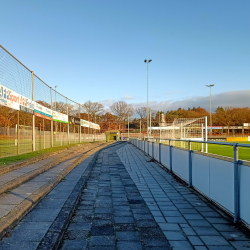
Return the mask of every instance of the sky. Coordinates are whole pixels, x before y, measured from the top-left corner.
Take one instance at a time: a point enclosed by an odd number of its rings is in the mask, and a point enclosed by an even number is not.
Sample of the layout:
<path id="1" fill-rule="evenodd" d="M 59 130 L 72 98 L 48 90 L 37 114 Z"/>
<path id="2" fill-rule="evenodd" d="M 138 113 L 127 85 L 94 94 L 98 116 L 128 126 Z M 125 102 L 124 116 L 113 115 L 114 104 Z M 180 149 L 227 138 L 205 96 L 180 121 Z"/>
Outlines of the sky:
<path id="1" fill-rule="evenodd" d="M 250 1 L 214 0 L 207 1 L 193 0 L 125 0 L 75 0 L 69 1 L 55 0 L 51 1 L 17 0 L 1 1 L 0 16 L 0 44 L 4 47 L 45 82 L 52 87 L 58 85 L 57 91 L 80 104 L 89 100 L 103 103 L 107 108 L 115 101 L 125 101 L 137 107 L 146 106 L 147 94 L 147 70 L 144 59 L 153 59 L 148 66 L 149 102 L 152 109 L 165 111 L 178 108 L 189 108 L 200 106 L 209 110 L 209 89 L 204 85 L 215 84 L 212 90 L 212 108 L 213 112 L 218 106 L 250 107 Z"/>

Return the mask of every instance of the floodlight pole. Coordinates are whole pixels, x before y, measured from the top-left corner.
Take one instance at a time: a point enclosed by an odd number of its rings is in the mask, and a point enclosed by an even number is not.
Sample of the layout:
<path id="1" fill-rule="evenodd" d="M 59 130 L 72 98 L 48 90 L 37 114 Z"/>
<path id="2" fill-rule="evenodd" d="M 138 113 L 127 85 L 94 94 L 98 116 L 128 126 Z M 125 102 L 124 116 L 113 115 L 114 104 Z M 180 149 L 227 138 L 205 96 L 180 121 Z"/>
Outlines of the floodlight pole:
<path id="1" fill-rule="evenodd" d="M 215 86 L 214 85 L 214 84 L 210 85 L 207 85 L 205 86 L 210 87 L 210 137 L 212 137 L 212 119 L 211 104 L 211 87 Z"/>
<path id="2" fill-rule="evenodd" d="M 148 97 L 148 62 L 149 64 L 152 60 L 151 59 L 149 60 L 145 59 L 144 61 L 147 65 L 147 139 L 149 135 L 148 133 L 149 119 L 149 112 Z"/>

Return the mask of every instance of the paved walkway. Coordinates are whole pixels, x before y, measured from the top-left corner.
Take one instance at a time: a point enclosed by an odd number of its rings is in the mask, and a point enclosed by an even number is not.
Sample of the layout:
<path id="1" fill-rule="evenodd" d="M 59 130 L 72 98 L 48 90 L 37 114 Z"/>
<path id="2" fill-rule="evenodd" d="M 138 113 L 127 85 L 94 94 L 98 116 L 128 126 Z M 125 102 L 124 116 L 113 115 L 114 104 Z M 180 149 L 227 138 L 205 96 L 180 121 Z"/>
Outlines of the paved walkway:
<path id="1" fill-rule="evenodd" d="M 114 250 L 112 249 L 125 250 L 158 249 L 167 250 L 171 249 L 167 240 L 162 231 L 156 222 L 145 202 L 141 196 L 137 188 L 115 151 L 122 146 L 118 146 L 101 151 L 98 160 L 92 171 L 86 187 L 82 194 L 81 201 L 78 205 L 73 218 L 64 236 L 64 241 L 61 247 L 62 250 L 79 249 L 106 250 Z"/>
<path id="2" fill-rule="evenodd" d="M 59 249 L 64 250 L 82 249 L 91 250 L 168 250 L 172 249 L 177 250 L 236 250 L 243 250 L 250 249 L 250 242 L 248 238 L 234 227 L 220 211 L 216 211 L 210 203 L 200 195 L 196 195 L 192 190 L 179 183 L 157 164 L 153 162 L 141 151 L 130 144 L 124 142 L 102 150 L 90 173 L 86 188 L 82 191 L 80 201 L 77 206 L 61 242 Z M 0 243 L 0 249 L 11 250 L 18 249 L 33 250 L 50 249 L 50 241 L 44 239 L 53 239 L 59 232 L 58 227 L 64 223 L 64 218 L 69 218 L 65 210 L 78 195 L 79 191 L 70 199 L 75 189 L 80 190 L 79 180 L 85 175 L 92 156 L 81 163 L 36 206 L 11 233 L 10 238 L 4 238 Z"/>
<path id="3" fill-rule="evenodd" d="M 141 151 L 137 149 L 132 145 L 128 145 L 118 150 L 118 154 L 139 191 L 141 195 L 146 202 L 151 212 L 173 249 L 188 250 L 190 249 L 203 250 L 207 249 L 212 250 L 217 250 L 250 249 L 250 240 L 244 234 L 239 231 L 219 212 L 214 210 L 210 203 L 201 196 L 197 196 L 189 189 L 180 184 L 157 164 L 153 162 L 148 162 L 149 158 Z"/>

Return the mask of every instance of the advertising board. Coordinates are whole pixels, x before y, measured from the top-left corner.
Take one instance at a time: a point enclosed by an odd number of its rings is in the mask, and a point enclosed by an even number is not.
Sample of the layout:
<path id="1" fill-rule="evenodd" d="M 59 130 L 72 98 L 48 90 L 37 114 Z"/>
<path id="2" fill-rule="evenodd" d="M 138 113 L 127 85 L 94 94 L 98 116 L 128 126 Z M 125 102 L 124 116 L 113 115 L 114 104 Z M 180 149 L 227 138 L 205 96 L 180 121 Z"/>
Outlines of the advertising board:
<path id="1" fill-rule="evenodd" d="M 52 110 L 41 105 L 37 103 L 35 103 L 34 111 L 34 115 L 48 120 L 52 120 Z"/>
<path id="2" fill-rule="evenodd" d="M 2 85 L 0 85 L 0 105 L 2 105 L 16 110 L 20 110 L 20 106 L 26 107 L 27 109 L 23 109 L 22 107 L 22 111 L 30 113 L 30 111 L 29 109 L 34 110 L 34 108 L 35 102 L 13 91 L 7 88 Z"/>
<path id="3" fill-rule="evenodd" d="M 82 119 L 78 118 L 72 116 L 68 116 L 68 120 L 69 124 L 71 124 L 80 125 L 81 124 L 81 120 Z"/>
<path id="4" fill-rule="evenodd" d="M 64 123 L 68 123 L 68 115 L 63 114 L 55 111 L 53 111 L 53 121 L 61 122 Z"/>
<path id="5" fill-rule="evenodd" d="M 81 126 L 85 127 L 89 127 L 89 121 L 88 121 L 81 119 Z"/>

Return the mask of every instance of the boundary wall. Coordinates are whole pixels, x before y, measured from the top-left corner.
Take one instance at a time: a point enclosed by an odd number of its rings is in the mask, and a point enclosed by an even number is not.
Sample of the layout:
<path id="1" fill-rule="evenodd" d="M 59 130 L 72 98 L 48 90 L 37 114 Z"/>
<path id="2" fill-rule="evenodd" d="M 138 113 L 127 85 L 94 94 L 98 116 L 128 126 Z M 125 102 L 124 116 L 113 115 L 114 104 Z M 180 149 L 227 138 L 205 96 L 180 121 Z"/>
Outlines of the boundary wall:
<path id="1" fill-rule="evenodd" d="M 238 160 L 238 147 L 250 147 L 249 144 L 228 143 L 212 142 L 201 142 L 204 143 L 219 144 L 232 146 L 234 150 L 234 158 L 233 158 L 195 151 L 190 150 L 192 141 L 188 141 L 189 149 L 180 148 L 171 146 L 171 142 L 176 140 L 170 140 L 170 145 L 134 139 L 130 139 L 130 142 L 157 161 L 166 168 L 186 182 L 191 187 L 192 187 L 201 193 L 231 215 L 234 216 L 234 223 L 241 221 L 246 224 L 247 227 L 250 227 L 250 201 L 249 197 L 250 183 L 250 162 Z"/>

